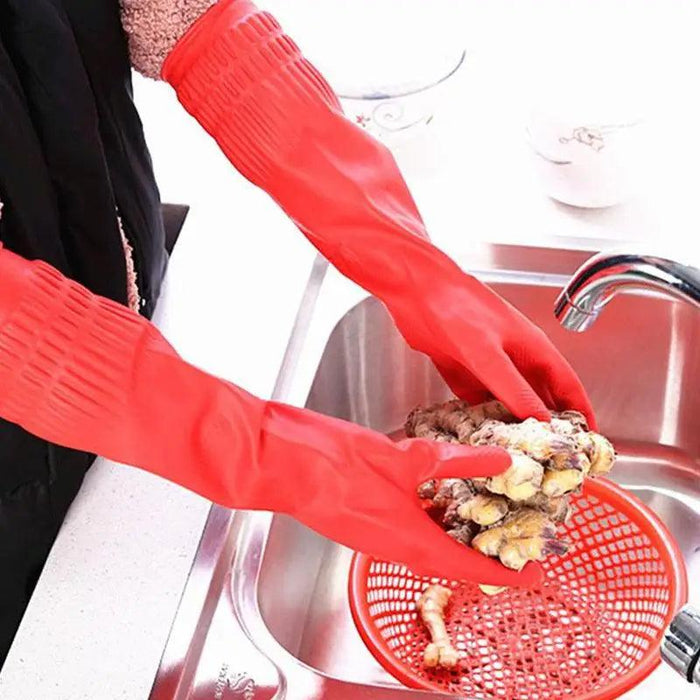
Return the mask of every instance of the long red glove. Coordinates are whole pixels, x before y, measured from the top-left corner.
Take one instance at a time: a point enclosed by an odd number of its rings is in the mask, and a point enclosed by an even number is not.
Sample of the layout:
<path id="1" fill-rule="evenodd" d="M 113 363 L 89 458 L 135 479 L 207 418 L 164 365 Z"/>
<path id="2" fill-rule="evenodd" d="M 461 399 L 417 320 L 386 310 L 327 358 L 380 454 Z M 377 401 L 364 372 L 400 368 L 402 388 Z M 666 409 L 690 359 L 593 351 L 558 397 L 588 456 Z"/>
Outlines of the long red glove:
<path id="1" fill-rule="evenodd" d="M 161 74 L 174 86 L 183 105 L 217 141 L 227 157 L 242 174 L 269 193 L 297 224 L 304 234 L 338 269 L 384 302 L 410 346 L 429 355 L 455 392 L 469 401 L 480 400 L 491 391 L 517 416 L 550 419 L 547 407 L 580 409 L 595 424 L 590 402 L 575 373 L 541 330 L 430 244 L 423 223 L 389 150 L 344 118 L 333 91 L 269 14 L 258 10 L 250 0 L 221 0 L 192 26 L 167 57 Z"/>
<path id="2" fill-rule="evenodd" d="M 520 575 L 451 540 L 421 509 L 416 493 L 417 485 L 430 478 L 486 476 L 504 471 L 511 464 L 508 454 L 498 449 L 475 449 L 418 440 L 395 443 L 379 433 L 342 421 L 255 397 L 184 362 L 151 323 L 119 305 L 90 293 L 46 264 L 28 261 L 0 248 L 0 416 L 45 439 L 146 469 L 228 507 L 271 510 L 290 514 L 321 533 L 356 550 L 406 564 L 420 573 L 505 585 L 523 585 L 539 581 L 539 567 L 527 567 Z"/>

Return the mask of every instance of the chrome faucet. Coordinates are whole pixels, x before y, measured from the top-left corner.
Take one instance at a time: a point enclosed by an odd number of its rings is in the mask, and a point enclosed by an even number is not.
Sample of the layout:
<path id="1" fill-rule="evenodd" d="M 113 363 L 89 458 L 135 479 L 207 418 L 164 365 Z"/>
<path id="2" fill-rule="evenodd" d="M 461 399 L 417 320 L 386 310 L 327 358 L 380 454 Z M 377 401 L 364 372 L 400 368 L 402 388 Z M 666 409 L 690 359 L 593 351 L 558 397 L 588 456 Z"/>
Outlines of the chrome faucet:
<path id="1" fill-rule="evenodd" d="M 620 252 L 610 252 L 596 254 L 575 273 L 558 298 L 555 305 L 555 315 L 563 326 L 572 331 L 583 332 L 591 327 L 601 310 L 618 292 L 629 289 L 653 289 L 684 300 L 700 308 L 700 269 L 662 256 Z"/>
<path id="2" fill-rule="evenodd" d="M 629 289 L 652 289 L 686 301 L 700 309 L 700 269 L 662 256 L 615 252 L 596 254 L 580 267 L 560 294 L 555 304 L 555 315 L 563 326 L 569 330 L 583 332 L 591 327 L 606 304 L 619 292 Z M 700 611 L 687 606 L 678 612 L 665 632 L 661 644 L 661 658 L 690 683 L 700 685 Z"/>
<path id="3" fill-rule="evenodd" d="M 686 605 L 675 617 L 666 631 L 661 644 L 661 658 L 690 683 L 700 686 L 700 663 L 698 663 L 700 655 L 700 611 Z"/>

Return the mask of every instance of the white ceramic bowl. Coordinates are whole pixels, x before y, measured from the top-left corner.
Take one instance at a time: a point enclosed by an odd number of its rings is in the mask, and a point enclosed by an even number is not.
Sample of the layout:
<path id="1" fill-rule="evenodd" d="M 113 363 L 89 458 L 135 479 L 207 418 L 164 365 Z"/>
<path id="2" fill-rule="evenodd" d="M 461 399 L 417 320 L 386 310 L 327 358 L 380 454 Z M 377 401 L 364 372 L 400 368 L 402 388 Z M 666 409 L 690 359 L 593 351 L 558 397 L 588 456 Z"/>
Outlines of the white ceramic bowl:
<path id="1" fill-rule="evenodd" d="M 533 163 L 545 190 L 549 196 L 563 203 L 584 208 L 603 208 L 626 201 L 638 193 L 642 186 L 645 173 L 646 125 L 642 119 L 634 119 L 624 122 L 599 123 L 557 119 L 547 115 L 540 114 L 532 118 L 527 128 L 527 137 L 533 152 Z"/>
<path id="2" fill-rule="evenodd" d="M 306 55 L 325 77 L 338 95 L 349 118 L 389 145 L 400 143 L 424 130 L 438 111 L 448 104 L 452 78 L 465 63 L 462 12 L 461 4 L 452 0 L 316 0 L 265 0 L 264 6 L 275 14 Z"/>
<path id="3" fill-rule="evenodd" d="M 350 120 L 390 146 L 397 145 L 414 136 L 430 124 L 434 116 L 450 102 L 450 90 L 452 78 L 466 62 L 466 51 L 453 56 L 452 63 L 443 67 L 443 72 L 426 84 L 398 84 L 366 92 L 340 92 L 339 96 L 345 112 Z"/>
<path id="4" fill-rule="evenodd" d="M 533 161 L 546 193 L 556 200 L 571 205 L 590 208 L 607 207 L 630 199 L 641 191 L 646 176 L 653 164 L 649 153 L 652 143 L 650 125 L 650 96 L 644 80 L 644 71 L 631 60 L 614 51 L 598 51 L 587 45 L 574 47 L 559 46 L 558 50 L 545 54 L 546 64 L 535 68 L 538 78 L 534 81 L 530 114 L 526 127 L 526 134 L 533 153 Z"/>

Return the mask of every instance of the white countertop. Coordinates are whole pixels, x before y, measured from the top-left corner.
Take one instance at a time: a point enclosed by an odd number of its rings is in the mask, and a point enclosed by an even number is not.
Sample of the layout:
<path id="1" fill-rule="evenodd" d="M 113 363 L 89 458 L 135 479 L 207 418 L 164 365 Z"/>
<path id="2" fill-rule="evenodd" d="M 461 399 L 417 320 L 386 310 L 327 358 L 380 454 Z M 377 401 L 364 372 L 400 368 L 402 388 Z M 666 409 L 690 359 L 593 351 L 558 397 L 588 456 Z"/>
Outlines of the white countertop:
<path id="1" fill-rule="evenodd" d="M 147 697 L 210 504 L 204 500 L 151 475 L 99 459 L 91 469 L 57 539 L 0 678 L 0 696 L 5 700 L 45 699 L 50 700 L 140 700 Z M 314 255 L 313 249 L 269 199 L 238 176 L 196 124 L 177 106 L 168 87 L 136 79 L 137 94 L 164 201 L 190 203 L 192 211 L 173 255 L 156 321 L 185 358 L 260 395 L 269 397 Z M 700 213 L 692 204 L 692 189 L 683 178 L 657 177 L 652 188 L 633 202 L 604 211 L 582 211 L 559 205 L 543 196 L 530 168 L 527 150 L 517 125 L 518 113 L 503 96 L 517 76 L 491 55 L 478 53 L 463 76 L 462 99 L 452 111 L 435 119 L 428 136 L 396 154 L 435 241 L 458 258 L 462 240 L 474 239 L 557 244 L 558 237 L 580 239 L 595 248 L 595 238 L 650 240 L 698 228 Z M 664 669 L 658 676 L 678 697 L 685 696 L 683 686 Z"/>

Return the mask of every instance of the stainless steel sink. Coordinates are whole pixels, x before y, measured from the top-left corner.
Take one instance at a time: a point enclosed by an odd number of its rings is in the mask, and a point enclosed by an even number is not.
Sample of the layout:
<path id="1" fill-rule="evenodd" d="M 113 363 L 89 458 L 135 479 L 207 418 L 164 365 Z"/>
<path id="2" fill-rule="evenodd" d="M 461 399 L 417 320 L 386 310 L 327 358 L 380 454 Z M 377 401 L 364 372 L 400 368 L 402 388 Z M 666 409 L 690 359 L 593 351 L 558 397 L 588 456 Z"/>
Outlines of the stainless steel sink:
<path id="1" fill-rule="evenodd" d="M 152 698 L 371 698 L 439 696 L 407 691 L 380 667 L 362 643 L 351 618 L 347 598 L 347 583 L 351 552 L 286 517 L 266 514 L 232 513 L 214 507 L 154 685 Z M 613 301 L 592 330 L 582 336 L 561 329 L 551 311 L 562 283 L 590 253 L 583 251 L 484 246 L 475 248 L 468 258 L 479 275 L 544 329 L 576 368 L 591 394 L 602 431 L 614 440 L 621 456 L 613 478 L 633 490 L 659 514 L 676 537 L 687 561 L 692 600 L 698 601 L 700 586 L 693 586 L 700 573 L 700 432 L 697 427 L 700 393 L 695 389 L 700 372 L 700 314 L 689 306 L 651 293 L 628 293 Z M 426 358 L 410 350 L 395 330 L 383 306 L 329 272 L 321 288 L 323 266 L 317 264 L 285 364 L 283 382 L 293 402 L 388 433 L 399 430 L 408 411 L 418 403 L 443 399 L 449 392 Z"/>

